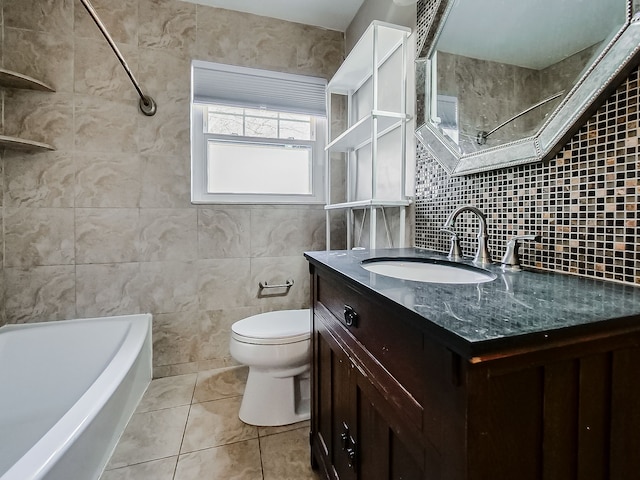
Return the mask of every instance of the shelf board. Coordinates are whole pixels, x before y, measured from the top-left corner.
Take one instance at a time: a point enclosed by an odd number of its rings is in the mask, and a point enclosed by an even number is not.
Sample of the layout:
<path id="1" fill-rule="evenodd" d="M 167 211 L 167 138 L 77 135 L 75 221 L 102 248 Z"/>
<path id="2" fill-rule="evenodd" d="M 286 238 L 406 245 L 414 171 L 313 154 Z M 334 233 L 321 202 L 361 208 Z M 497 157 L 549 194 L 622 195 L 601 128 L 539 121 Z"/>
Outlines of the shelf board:
<path id="1" fill-rule="evenodd" d="M 55 148 L 47 144 L 39 142 L 13 137 L 8 136 L 0 135 L 0 147 L 8 148 L 13 150 L 30 151 L 48 150 L 51 151 L 55 150 Z"/>
<path id="2" fill-rule="evenodd" d="M 331 80 L 327 87 L 329 91 L 347 93 L 360 87 L 373 73 L 373 59 L 374 29 L 378 32 L 378 39 L 377 66 L 381 65 L 392 53 L 402 45 L 403 40 L 411 33 L 411 29 L 378 21 L 374 21 L 364 33 Z"/>
<path id="3" fill-rule="evenodd" d="M 368 199 L 364 200 L 325 205 L 325 210 L 352 209 L 360 209 L 372 207 L 404 207 L 410 205 L 411 200 L 407 199 L 403 200 L 388 200 Z"/>
<path id="4" fill-rule="evenodd" d="M 54 92 L 55 90 L 48 85 L 34 78 L 15 72 L 0 68 L 0 86 L 4 87 L 35 90 Z"/>
<path id="5" fill-rule="evenodd" d="M 357 148 L 368 143 L 371 139 L 373 118 L 378 118 L 378 137 L 382 136 L 392 129 L 400 126 L 403 116 L 402 114 L 391 112 L 382 112 L 378 111 L 366 116 L 353 125 L 326 146 L 324 150 L 335 152 L 346 152 Z M 408 119 L 408 115 L 404 115 L 405 120 Z"/>

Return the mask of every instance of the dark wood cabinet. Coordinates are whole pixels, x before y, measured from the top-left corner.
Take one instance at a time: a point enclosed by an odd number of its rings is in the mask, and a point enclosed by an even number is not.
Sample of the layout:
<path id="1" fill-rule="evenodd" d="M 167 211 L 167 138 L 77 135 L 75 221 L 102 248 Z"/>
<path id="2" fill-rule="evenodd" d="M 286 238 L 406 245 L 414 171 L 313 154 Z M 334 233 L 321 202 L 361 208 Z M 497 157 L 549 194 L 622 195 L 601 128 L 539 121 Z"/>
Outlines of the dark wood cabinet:
<path id="1" fill-rule="evenodd" d="M 313 332 L 311 448 L 313 465 L 329 480 L 632 480 L 640 477 L 640 325 L 591 334 L 582 329 L 576 336 L 563 335 L 561 341 L 514 349 L 497 347 L 483 356 L 468 358 L 446 346 L 422 319 L 391 300 L 387 300 L 325 268 L 312 264 Z"/>

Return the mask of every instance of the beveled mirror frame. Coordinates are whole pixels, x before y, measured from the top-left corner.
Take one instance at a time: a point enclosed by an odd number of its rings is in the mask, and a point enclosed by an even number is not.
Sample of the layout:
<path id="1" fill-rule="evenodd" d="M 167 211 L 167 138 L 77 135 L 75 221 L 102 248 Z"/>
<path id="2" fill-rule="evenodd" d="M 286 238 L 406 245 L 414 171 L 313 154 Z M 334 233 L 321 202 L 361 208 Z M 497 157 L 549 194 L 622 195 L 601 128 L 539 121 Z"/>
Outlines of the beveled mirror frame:
<path id="1" fill-rule="evenodd" d="M 596 58 L 554 111 L 549 116 L 537 133 L 531 136 L 469 154 L 461 154 L 429 120 L 428 116 L 431 109 L 430 60 L 436 47 L 438 37 L 445 24 L 449 11 L 455 4 L 455 0 L 442 0 L 447 6 L 439 5 L 443 14 L 436 31 L 431 44 L 428 48 L 426 57 L 419 58 L 416 65 L 417 105 L 416 110 L 423 118 L 417 118 L 416 137 L 449 174 L 456 176 L 483 172 L 551 159 L 628 75 L 640 60 L 640 12 L 633 14 L 632 0 L 626 0 L 626 20 L 623 26 Z M 425 90 L 420 92 L 422 84 Z"/>

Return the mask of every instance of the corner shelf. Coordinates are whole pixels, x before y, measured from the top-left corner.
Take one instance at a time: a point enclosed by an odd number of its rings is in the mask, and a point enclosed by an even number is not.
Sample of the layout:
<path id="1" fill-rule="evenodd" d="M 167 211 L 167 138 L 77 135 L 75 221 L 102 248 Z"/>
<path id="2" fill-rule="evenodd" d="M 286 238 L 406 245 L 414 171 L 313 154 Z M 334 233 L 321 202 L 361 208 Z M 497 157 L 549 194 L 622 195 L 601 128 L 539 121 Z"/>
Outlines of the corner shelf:
<path id="1" fill-rule="evenodd" d="M 27 151 L 51 151 L 55 150 L 55 148 L 47 144 L 30 140 L 15 137 L 0 135 L 0 147 L 9 148 L 14 150 Z"/>
<path id="2" fill-rule="evenodd" d="M 326 155 L 327 202 L 332 197 L 331 153 L 345 153 L 346 202 L 325 204 L 327 230 L 326 237 L 327 250 L 331 248 L 331 224 L 330 211 L 346 211 L 346 249 L 352 248 L 355 221 L 354 210 L 362 210 L 362 225 L 369 209 L 369 249 L 376 249 L 377 217 L 380 209 L 389 241 L 394 244 L 385 213 L 385 208 L 391 207 L 399 209 L 399 224 L 397 246 L 405 246 L 405 228 L 407 207 L 412 203 L 405 193 L 406 173 L 406 147 L 407 123 L 410 118 L 407 112 L 407 59 L 409 28 L 373 20 L 328 84 L 326 90 L 328 119 Z M 332 94 L 346 98 L 348 128 L 332 139 Z M 387 162 L 386 167 L 401 172 L 398 185 L 379 184 L 380 166 L 379 161 Z M 371 186 L 364 186 L 370 198 L 359 198 L 356 185 L 360 173 L 367 175 L 361 178 L 371 178 Z M 377 197 L 379 186 L 390 187 L 394 193 L 385 195 L 385 200 Z M 396 132 L 385 140 L 385 152 L 378 150 L 378 141 L 391 132 Z"/>
<path id="3" fill-rule="evenodd" d="M 11 88 L 51 92 L 56 92 L 52 87 L 32 77 L 16 72 L 0 68 L 0 87 L 5 88 Z M 44 143 L 26 139 L 10 136 L 0 135 L 0 147 L 15 150 L 32 152 L 37 151 L 51 151 L 56 149 L 52 146 Z"/>
<path id="4" fill-rule="evenodd" d="M 19 73 L 0 68 L 0 87 L 10 88 L 25 89 L 54 92 L 55 90 L 48 85 L 34 78 Z"/>

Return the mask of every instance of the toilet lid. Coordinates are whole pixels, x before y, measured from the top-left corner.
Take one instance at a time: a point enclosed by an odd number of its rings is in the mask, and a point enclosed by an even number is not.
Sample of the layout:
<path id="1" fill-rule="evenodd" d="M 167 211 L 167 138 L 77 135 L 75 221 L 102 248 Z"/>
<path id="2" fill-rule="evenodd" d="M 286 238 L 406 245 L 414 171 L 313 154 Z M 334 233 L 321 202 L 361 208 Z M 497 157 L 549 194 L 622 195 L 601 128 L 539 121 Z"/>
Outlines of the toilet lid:
<path id="1" fill-rule="evenodd" d="M 303 309 L 301 310 L 295 310 L 273 311 L 252 316 L 235 322 L 232 326 L 232 337 L 241 342 L 257 344 L 281 344 L 292 343 L 306 340 L 310 338 L 310 309 Z"/>

